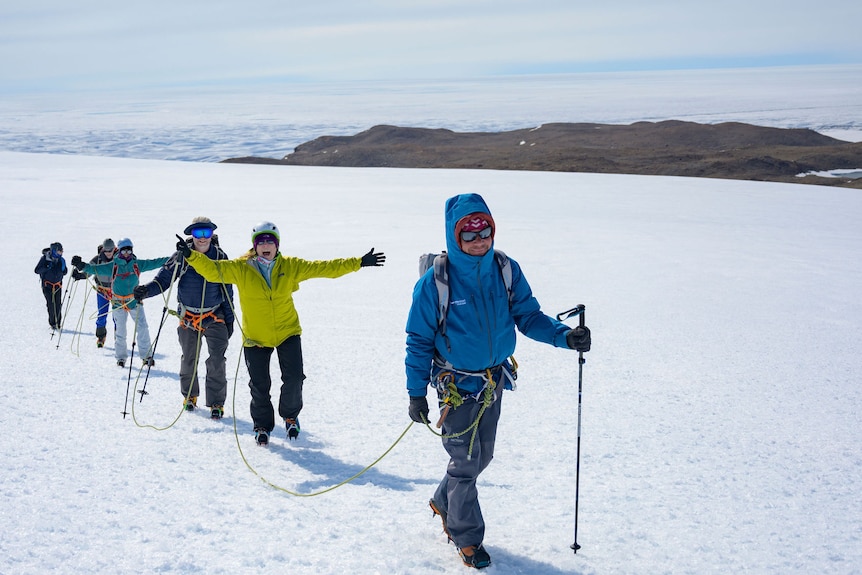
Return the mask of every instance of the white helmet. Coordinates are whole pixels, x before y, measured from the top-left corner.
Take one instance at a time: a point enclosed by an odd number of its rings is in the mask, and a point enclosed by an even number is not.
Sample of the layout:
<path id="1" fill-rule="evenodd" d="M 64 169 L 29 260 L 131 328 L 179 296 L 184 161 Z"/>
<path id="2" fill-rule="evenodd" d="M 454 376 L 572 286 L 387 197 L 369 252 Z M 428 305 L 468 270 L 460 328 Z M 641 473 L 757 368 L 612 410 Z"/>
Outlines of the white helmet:
<path id="1" fill-rule="evenodd" d="M 268 221 L 264 221 L 256 225 L 253 229 L 251 238 L 253 244 L 256 237 L 261 234 L 270 234 L 274 235 L 276 239 L 280 242 L 280 235 L 279 231 L 277 227 L 274 223 Z"/>

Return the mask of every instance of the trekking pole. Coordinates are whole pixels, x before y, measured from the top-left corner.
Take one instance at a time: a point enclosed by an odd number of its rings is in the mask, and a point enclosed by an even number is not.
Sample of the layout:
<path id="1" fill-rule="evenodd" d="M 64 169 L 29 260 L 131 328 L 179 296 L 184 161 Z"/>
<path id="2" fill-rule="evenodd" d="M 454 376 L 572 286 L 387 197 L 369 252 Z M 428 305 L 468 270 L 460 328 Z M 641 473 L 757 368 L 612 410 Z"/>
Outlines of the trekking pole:
<path id="1" fill-rule="evenodd" d="M 124 408 L 122 412 L 124 420 L 129 413 L 127 412 L 128 400 L 133 362 L 135 346 L 136 344 L 137 322 L 137 314 L 136 312 L 132 338 L 131 351 L 129 359 L 129 369 L 127 383 L 126 395 L 124 404 Z M 126 313 L 132 314 L 127 306 Z"/>
<path id="2" fill-rule="evenodd" d="M 159 328 L 155 339 L 152 345 L 150 357 L 154 357 L 156 349 L 162 329 L 166 319 L 166 313 L 168 309 L 167 304 L 163 308 Z M 142 402 L 144 395 L 148 395 L 146 388 L 147 383 L 151 368 L 150 362 L 147 362 L 147 368 L 142 389 L 138 390 L 140 397 L 139 402 Z"/>
<path id="3" fill-rule="evenodd" d="M 75 328 L 70 345 L 70 351 L 79 356 L 82 326 L 85 312 L 90 293 L 90 288 L 89 279 L 85 282 L 87 286 L 84 292 L 84 298 L 80 314 L 76 323 Z M 73 291 L 73 299 L 77 291 Z M 76 339 L 78 344 L 76 349 L 75 345 Z M 75 290 L 79 289 L 76 286 Z"/>
<path id="4" fill-rule="evenodd" d="M 59 349 L 60 341 L 62 335 L 63 325 L 69 309 L 73 297 L 67 297 L 70 289 L 72 281 L 66 287 L 60 301 L 59 310 L 61 313 L 61 319 L 58 326 L 59 333 L 56 345 L 56 349 Z M 63 304 L 66 303 L 66 308 L 64 311 Z"/>
<path id="5" fill-rule="evenodd" d="M 178 270 L 181 266 L 178 258 L 174 265 L 174 268 L 170 282 L 170 286 L 165 297 L 160 324 L 155 338 L 152 344 L 150 352 L 150 358 L 154 357 L 162 329 L 166 319 L 166 314 L 168 311 L 168 306 L 175 280 L 177 276 Z M 143 400 L 143 396 L 148 394 L 146 387 L 151 368 L 151 366 L 148 361 L 147 366 L 147 370 L 142 388 L 141 390 L 137 390 L 140 396 L 139 404 Z"/>
<path id="6" fill-rule="evenodd" d="M 578 407 L 577 430 L 576 480 L 574 518 L 574 542 L 570 547 L 576 553 L 580 546 L 577 542 L 578 526 L 579 490 L 580 453 L 581 449 L 581 425 L 582 403 L 582 381 L 583 367 L 585 360 L 583 356 L 583 352 L 579 352 L 578 363 L 579 363 L 578 376 Z M 579 327 L 585 327 L 585 307 L 582 303 L 577 306 L 557 315 L 557 320 L 562 321 L 575 316 L 579 316 Z"/>

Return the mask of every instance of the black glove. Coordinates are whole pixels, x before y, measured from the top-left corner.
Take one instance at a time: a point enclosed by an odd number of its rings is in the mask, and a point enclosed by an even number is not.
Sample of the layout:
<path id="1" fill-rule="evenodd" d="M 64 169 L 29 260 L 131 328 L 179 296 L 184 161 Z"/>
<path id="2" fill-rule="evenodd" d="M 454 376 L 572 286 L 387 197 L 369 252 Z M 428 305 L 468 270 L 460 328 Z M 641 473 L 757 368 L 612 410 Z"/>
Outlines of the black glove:
<path id="1" fill-rule="evenodd" d="M 226 322 L 226 326 L 229 339 L 232 335 L 234 330 L 234 322 L 232 321 L 230 322 Z"/>
<path id="2" fill-rule="evenodd" d="M 76 255 L 74 255 L 71 259 L 71 263 L 75 268 L 79 270 L 83 270 L 85 266 L 85 265 L 80 256 Z"/>
<path id="3" fill-rule="evenodd" d="M 591 343 L 591 336 L 589 328 L 580 326 L 571 330 L 566 333 L 566 341 L 569 348 L 581 352 L 586 352 L 590 351 Z"/>
<path id="4" fill-rule="evenodd" d="M 409 406 L 408 413 L 411 420 L 418 423 L 427 423 L 429 411 L 427 400 L 425 396 L 411 396 Z"/>
<path id="5" fill-rule="evenodd" d="M 177 235 L 178 241 L 176 245 L 177 252 L 181 254 L 184 258 L 188 258 L 192 253 L 191 249 L 185 239 L 184 239 Z"/>
<path id="6" fill-rule="evenodd" d="M 134 288 L 133 292 L 134 298 L 139 302 L 146 298 L 148 293 L 148 289 L 146 285 L 139 285 Z"/>
<path id="7" fill-rule="evenodd" d="M 382 266 L 386 259 L 385 255 L 382 252 L 374 253 L 374 247 L 367 253 L 361 257 L 361 267 L 378 266 Z"/>
<path id="8" fill-rule="evenodd" d="M 78 269 L 73 269 L 72 273 L 72 277 L 74 281 L 83 280 L 81 279 L 86 279 L 86 274 L 77 270 Z"/>

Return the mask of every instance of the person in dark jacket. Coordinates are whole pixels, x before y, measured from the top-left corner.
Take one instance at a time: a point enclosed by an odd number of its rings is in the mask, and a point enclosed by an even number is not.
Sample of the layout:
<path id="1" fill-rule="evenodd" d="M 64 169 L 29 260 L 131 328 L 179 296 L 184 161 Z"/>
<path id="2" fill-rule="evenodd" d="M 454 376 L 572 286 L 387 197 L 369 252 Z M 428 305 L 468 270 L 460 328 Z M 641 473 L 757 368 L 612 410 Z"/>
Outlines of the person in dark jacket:
<path id="1" fill-rule="evenodd" d="M 162 267 L 152 282 L 135 287 L 134 294 L 138 301 L 167 291 L 173 281 L 178 280 L 177 289 L 178 314 L 180 321 L 177 331 L 182 354 L 180 369 L 180 390 L 184 398 L 185 408 L 190 411 L 195 410 L 200 392 L 197 371 L 201 338 L 205 339 L 208 351 L 205 386 L 207 406 L 213 419 L 221 419 L 224 414 L 224 406 L 227 392 L 226 361 L 225 355 L 234 326 L 233 295 L 233 285 L 208 282 L 187 263 L 180 253 L 175 253 Z M 208 217 L 196 217 L 184 231 L 187 246 L 213 260 L 228 260 L 227 255 L 218 247 L 217 236 L 213 233 L 217 226 Z"/>
<path id="2" fill-rule="evenodd" d="M 96 329 L 97 347 L 101 348 L 105 344 L 107 333 L 107 319 L 112 297 L 112 275 L 108 272 L 104 272 L 94 275 L 95 288 L 97 293 L 97 306 Z M 117 251 L 114 241 L 107 237 L 97 249 L 97 254 L 88 262 L 93 266 L 98 266 L 105 263 L 112 262 Z M 87 278 L 86 273 L 73 269 L 72 276 L 75 281 Z"/>
<path id="3" fill-rule="evenodd" d="M 438 294 L 434 268 L 429 269 L 416 283 L 406 327 L 407 339 L 406 371 L 410 419 L 421 423 L 428 422 L 427 388 L 429 384 L 436 389 L 441 410 L 443 445 L 449 456 L 447 471 L 429 503 L 434 513 L 441 516 L 445 532 L 458 548 L 464 564 L 477 568 L 487 567 L 492 560 L 483 546 L 485 526 L 478 500 L 476 480 L 493 458 L 503 390 L 513 388 L 514 370 L 509 360 L 515 349 L 516 329 L 532 339 L 558 347 L 588 352 L 592 340 L 588 328 L 571 328 L 542 312 L 518 263 L 508 257 L 512 275 L 511 286 L 507 288 L 499 262 L 494 253 L 495 223 L 485 202 L 479 194 L 463 194 L 449 199 L 445 207 L 445 231 L 447 248 L 449 303 L 444 332 L 438 321 Z"/>
<path id="4" fill-rule="evenodd" d="M 46 301 L 49 325 L 54 330 L 59 329 L 62 322 L 62 285 L 63 277 L 68 271 L 63 255 L 63 246 L 58 242 L 54 242 L 47 248 L 43 250 L 42 255 L 34 270 L 40 277 L 42 291 Z"/>

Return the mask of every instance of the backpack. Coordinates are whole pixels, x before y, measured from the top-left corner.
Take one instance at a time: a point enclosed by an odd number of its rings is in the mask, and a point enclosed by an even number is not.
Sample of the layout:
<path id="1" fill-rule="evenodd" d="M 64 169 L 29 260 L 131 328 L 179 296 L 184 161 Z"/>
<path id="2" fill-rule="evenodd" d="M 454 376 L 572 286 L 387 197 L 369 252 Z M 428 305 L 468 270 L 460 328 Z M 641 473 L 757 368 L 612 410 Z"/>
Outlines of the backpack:
<path id="1" fill-rule="evenodd" d="M 446 335 L 446 320 L 449 304 L 449 288 L 448 263 L 446 252 L 438 254 L 434 253 L 422 254 L 419 258 L 419 272 L 420 278 L 429 268 L 433 267 L 433 273 L 438 295 L 438 330 L 449 345 Z M 512 270 L 508 256 L 500 250 L 494 250 L 494 255 L 500 270 L 508 296 L 508 303 L 511 308 L 513 298 L 512 281 Z"/>

